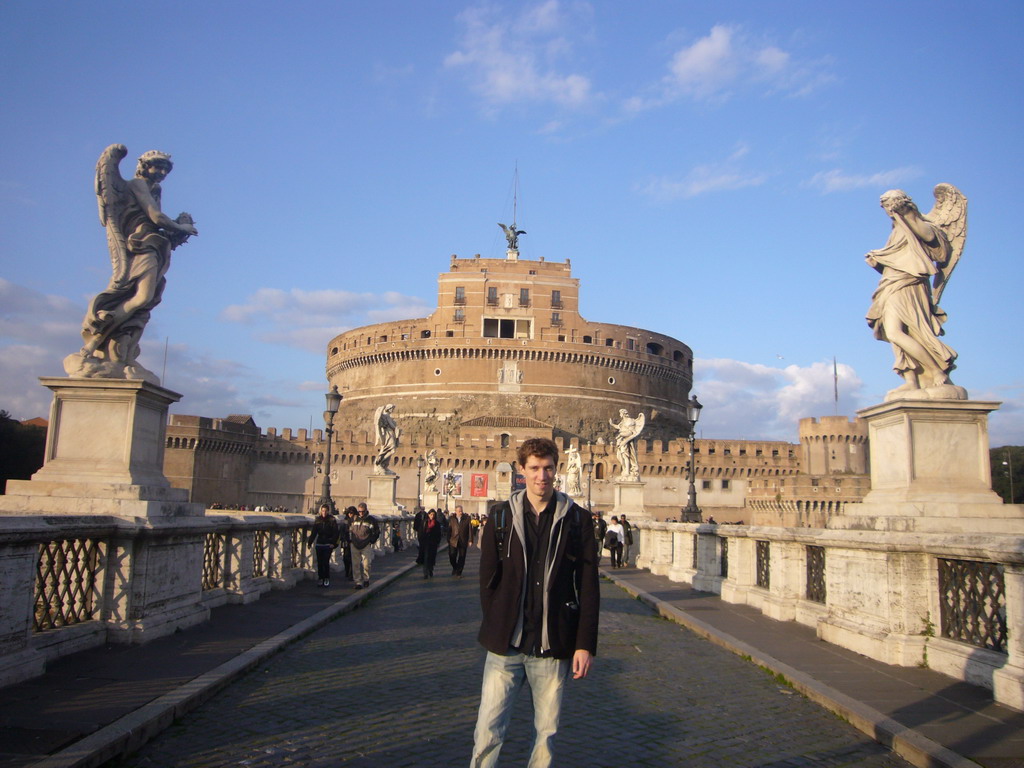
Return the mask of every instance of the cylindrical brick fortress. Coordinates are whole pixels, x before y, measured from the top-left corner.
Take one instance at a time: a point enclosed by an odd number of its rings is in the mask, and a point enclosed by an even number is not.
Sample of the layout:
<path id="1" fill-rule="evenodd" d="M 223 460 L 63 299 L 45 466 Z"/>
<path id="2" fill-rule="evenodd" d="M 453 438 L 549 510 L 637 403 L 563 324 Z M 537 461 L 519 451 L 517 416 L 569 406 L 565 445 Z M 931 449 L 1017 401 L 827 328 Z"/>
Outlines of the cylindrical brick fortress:
<path id="1" fill-rule="evenodd" d="M 479 417 L 528 417 L 552 426 L 555 435 L 594 442 L 610 436 L 609 418 L 618 420 L 620 408 L 633 415 L 642 410 L 649 421 L 643 437 L 672 439 L 689 433 L 684 409 L 692 382 L 692 349 L 676 339 L 639 328 L 588 321 L 579 314 L 579 280 L 571 276 L 571 262 L 524 261 L 512 250 L 507 259 L 451 258 L 450 271 L 439 275 L 438 308 L 428 317 L 365 326 L 336 336 L 328 345 L 327 377 L 345 397 L 337 421 L 343 428 L 372 430 L 372 414 L 378 406 L 394 402 L 396 419 L 406 436 L 448 438 L 457 434 L 461 423 Z"/>

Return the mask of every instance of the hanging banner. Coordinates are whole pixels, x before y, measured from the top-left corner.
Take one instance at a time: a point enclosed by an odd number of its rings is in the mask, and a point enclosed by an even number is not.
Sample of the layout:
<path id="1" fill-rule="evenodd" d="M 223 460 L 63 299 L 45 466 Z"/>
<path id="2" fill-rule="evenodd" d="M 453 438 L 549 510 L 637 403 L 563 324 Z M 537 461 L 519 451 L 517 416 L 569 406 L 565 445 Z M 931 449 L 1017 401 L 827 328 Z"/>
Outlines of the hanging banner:
<path id="1" fill-rule="evenodd" d="M 488 475 L 486 474 L 475 473 L 471 475 L 471 497 L 487 498 L 488 492 Z"/>

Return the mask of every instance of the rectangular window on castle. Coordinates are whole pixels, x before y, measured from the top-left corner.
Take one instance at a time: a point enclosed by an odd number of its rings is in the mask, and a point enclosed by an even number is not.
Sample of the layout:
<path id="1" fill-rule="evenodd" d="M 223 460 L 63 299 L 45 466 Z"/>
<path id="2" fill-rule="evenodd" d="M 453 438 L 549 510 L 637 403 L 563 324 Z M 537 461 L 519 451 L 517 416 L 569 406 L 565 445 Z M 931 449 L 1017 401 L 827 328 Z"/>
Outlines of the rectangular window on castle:
<path id="1" fill-rule="evenodd" d="M 552 309 L 561 308 L 562 306 L 561 294 L 560 290 L 552 290 L 551 301 L 551 305 Z"/>
<path id="2" fill-rule="evenodd" d="M 551 325 L 554 327 L 560 327 L 562 324 L 562 320 L 559 312 L 552 312 L 551 319 Z"/>
<path id="3" fill-rule="evenodd" d="M 463 305 L 466 303 L 465 288 L 464 286 L 456 286 L 455 291 L 454 303 L 457 305 Z"/>
<path id="4" fill-rule="evenodd" d="M 529 288 L 520 288 L 519 305 L 522 307 L 527 307 L 530 305 Z"/>
<path id="5" fill-rule="evenodd" d="M 497 306 L 498 302 L 498 291 L 497 287 L 487 287 L 487 297 L 486 301 L 489 306 Z"/>
<path id="6" fill-rule="evenodd" d="M 460 308 L 455 310 L 454 315 L 454 322 L 464 322 L 465 319 L 464 310 Z"/>

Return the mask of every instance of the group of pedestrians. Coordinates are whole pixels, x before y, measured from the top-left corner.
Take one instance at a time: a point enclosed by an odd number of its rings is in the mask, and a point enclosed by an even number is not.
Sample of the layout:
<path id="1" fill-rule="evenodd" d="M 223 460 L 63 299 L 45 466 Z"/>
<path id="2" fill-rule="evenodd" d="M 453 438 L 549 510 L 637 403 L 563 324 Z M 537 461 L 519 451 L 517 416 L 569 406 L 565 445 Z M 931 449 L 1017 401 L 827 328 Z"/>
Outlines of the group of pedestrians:
<path id="1" fill-rule="evenodd" d="M 452 577 L 462 578 L 468 548 L 473 545 L 480 522 L 466 514 L 461 505 L 456 505 L 452 514 L 445 516 L 443 512 L 431 508 L 428 512 L 419 506 L 416 511 L 413 525 L 419 547 L 416 563 L 422 566 L 424 579 L 433 579 L 437 550 L 442 539 L 446 537 L 449 547 L 449 559 L 452 569 Z"/>
<path id="2" fill-rule="evenodd" d="M 355 590 L 369 587 L 371 566 L 375 553 L 374 545 L 380 539 L 380 525 L 376 518 L 369 514 L 367 505 L 363 503 L 348 507 L 343 514 L 336 516 L 332 514 L 331 506 L 325 502 L 320 507 L 315 521 L 308 536 L 308 543 L 314 545 L 316 555 L 319 587 L 330 587 L 330 563 L 335 549 L 340 547 L 346 579 L 354 581 Z"/>
<path id="3" fill-rule="evenodd" d="M 633 544 L 632 527 L 624 513 L 618 516 L 613 516 L 610 523 L 606 523 L 600 513 L 596 511 L 592 513 L 594 528 L 594 535 L 597 545 L 597 557 L 599 562 L 602 549 L 608 550 L 612 568 L 618 568 L 625 567 L 629 564 L 630 550 Z"/>

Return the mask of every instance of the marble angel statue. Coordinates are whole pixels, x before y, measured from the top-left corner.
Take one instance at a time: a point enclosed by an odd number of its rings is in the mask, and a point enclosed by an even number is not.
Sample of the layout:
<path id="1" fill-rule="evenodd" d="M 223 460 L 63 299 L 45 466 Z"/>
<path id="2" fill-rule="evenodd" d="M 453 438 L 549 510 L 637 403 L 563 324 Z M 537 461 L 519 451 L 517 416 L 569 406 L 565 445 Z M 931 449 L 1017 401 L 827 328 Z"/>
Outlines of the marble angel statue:
<path id="1" fill-rule="evenodd" d="M 566 468 L 565 472 L 566 482 L 565 492 L 572 497 L 578 497 L 582 495 L 581 478 L 582 480 L 582 467 L 581 458 L 578 449 L 574 446 L 570 446 L 566 451 Z"/>
<path id="2" fill-rule="evenodd" d="M 189 214 L 183 213 L 173 220 L 161 212 L 161 183 L 173 168 L 170 155 L 154 150 L 139 156 L 134 179 L 124 180 L 118 166 L 128 152 L 124 145 L 114 144 L 105 149 L 97 163 L 95 188 L 98 200 L 100 222 L 105 227 L 113 274 L 107 289 L 96 296 L 90 304 L 82 326 L 83 346 L 79 353 L 67 356 L 64 361 L 65 372 L 72 377 L 134 379 L 159 383 L 158 377 L 138 364 L 139 343 L 152 311 L 161 301 L 173 250 L 198 233 Z"/>
<path id="3" fill-rule="evenodd" d="M 425 480 L 426 490 L 436 493 L 438 490 L 436 483 L 439 475 L 439 461 L 436 449 L 432 449 L 425 455 L 426 471 Z"/>
<path id="4" fill-rule="evenodd" d="M 645 426 L 645 415 L 641 411 L 636 418 L 630 417 L 626 409 L 619 409 L 620 421 L 616 423 L 609 419 L 609 424 L 618 431 L 614 439 L 614 448 L 621 468 L 618 479 L 626 481 L 639 481 L 639 470 L 637 441 Z"/>
<path id="5" fill-rule="evenodd" d="M 391 475 L 396 474 L 389 468 L 399 443 L 400 432 L 394 419 L 391 415 L 394 409 L 394 404 L 387 404 L 376 409 L 374 417 L 375 430 L 376 434 L 375 443 L 378 447 L 378 453 L 374 460 L 374 474 L 381 475 Z"/>
<path id="6" fill-rule="evenodd" d="M 949 374 L 955 367 L 957 353 L 940 339 L 947 316 L 938 303 L 959 260 L 964 247 L 967 225 L 967 199 L 955 186 L 942 183 L 934 188 L 935 204 L 929 213 L 922 215 L 912 200 L 901 190 L 891 190 L 881 196 L 880 205 L 892 219 L 892 229 L 885 247 L 869 252 L 865 257 L 868 264 L 882 275 L 866 317 L 876 339 L 891 343 L 894 354 L 894 371 L 904 379 L 903 385 L 887 393 L 886 400 L 902 398 L 927 399 L 967 399 L 967 391 L 952 384 Z"/>

